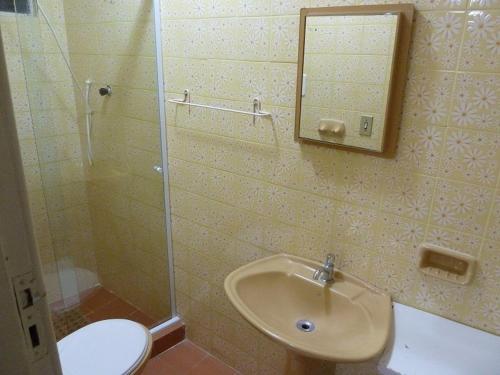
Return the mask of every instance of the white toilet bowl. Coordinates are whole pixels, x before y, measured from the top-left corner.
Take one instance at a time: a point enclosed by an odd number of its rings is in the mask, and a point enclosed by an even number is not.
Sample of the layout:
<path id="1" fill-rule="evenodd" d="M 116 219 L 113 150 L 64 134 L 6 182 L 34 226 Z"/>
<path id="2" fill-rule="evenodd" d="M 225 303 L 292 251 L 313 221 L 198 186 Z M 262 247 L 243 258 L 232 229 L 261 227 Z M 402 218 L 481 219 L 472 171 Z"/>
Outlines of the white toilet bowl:
<path id="1" fill-rule="evenodd" d="M 152 345 L 151 334 L 147 328 L 135 322 L 122 319 L 111 319 L 97 322 L 84 327 L 67 336 L 57 343 L 62 369 L 64 375 L 127 375 L 140 373 L 150 356 Z"/>

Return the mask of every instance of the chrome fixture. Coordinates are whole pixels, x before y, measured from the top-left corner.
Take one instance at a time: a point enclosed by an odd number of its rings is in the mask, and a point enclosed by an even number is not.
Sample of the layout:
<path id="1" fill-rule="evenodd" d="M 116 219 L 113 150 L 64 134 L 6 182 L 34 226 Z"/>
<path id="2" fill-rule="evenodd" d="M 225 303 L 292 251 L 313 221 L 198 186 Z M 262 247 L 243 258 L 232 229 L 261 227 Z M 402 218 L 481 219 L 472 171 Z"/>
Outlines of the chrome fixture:
<path id="1" fill-rule="evenodd" d="M 272 113 L 262 111 L 262 104 L 260 98 L 253 98 L 253 112 L 232 109 L 208 105 L 192 103 L 191 100 L 190 91 L 186 89 L 184 92 L 184 99 L 171 99 L 167 101 L 179 105 L 186 105 L 190 107 L 196 107 L 216 110 L 228 112 L 241 114 L 250 115 L 254 117 L 254 125 L 256 117 L 268 117 L 272 119 Z"/>
<path id="2" fill-rule="evenodd" d="M 92 125 L 93 111 L 91 106 L 90 97 L 91 89 L 93 83 L 91 79 L 87 79 L 85 82 L 85 92 L 84 96 L 85 110 L 86 129 L 87 143 L 87 155 L 88 161 L 90 166 L 93 166 L 93 162 L 94 158 L 93 154 L 92 131 L 93 123 Z"/>
<path id="3" fill-rule="evenodd" d="M 163 174 L 163 168 L 159 165 L 154 165 L 153 167 L 153 171 L 154 171 L 159 174 Z"/>
<path id="4" fill-rule="evenodd" d="M 324 265 L 320 268 L 316 270 L 313 276 L 313 280 L 318 280 L 325 283 L 334 281 L 334 269 L 335 255 L 330 253 L 329 253 L 326 258 Z"/>
<path id="5" fill-rule="evenodd" d="M 106 85 L 106 86 L 99 89 L 99 94 L 102 96 L 111 96 L 112 94 L 112 89 L 110 85 Z"/>
<path id="6" fill-rule="evenodd" d="M 315 325 L 312 321 L 306 320 L 299 320 L 298 322 L 297 320 L 296 327 L 297 329 L 303 332 L 313 332 L 315 329 Z"/>

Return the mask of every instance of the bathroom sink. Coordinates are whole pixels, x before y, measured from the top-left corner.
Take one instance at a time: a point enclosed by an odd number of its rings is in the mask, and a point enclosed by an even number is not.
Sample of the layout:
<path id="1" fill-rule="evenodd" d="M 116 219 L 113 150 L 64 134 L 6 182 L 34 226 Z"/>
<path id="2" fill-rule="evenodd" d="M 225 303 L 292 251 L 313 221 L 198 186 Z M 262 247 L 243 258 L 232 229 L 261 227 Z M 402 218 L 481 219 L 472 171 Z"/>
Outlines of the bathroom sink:
<path id="1" fill-rule="evenodd" d="M 228 275 L 225 281 L 225 290 L 234 307 L 255 327 L 284 345 L 293 352 L 304 356 L 337 362 L 361 362 L 374 357 L 382 352 L 388 340 L 392 318 L 391 300 L 389 296 L 349 274 L 336 270 L 334 274 L 335 280 L 332 284 L 313 280 L 313 274 L 323 264 L 294 256 L 281 254 L 255 261 L 239 268 Z"/>

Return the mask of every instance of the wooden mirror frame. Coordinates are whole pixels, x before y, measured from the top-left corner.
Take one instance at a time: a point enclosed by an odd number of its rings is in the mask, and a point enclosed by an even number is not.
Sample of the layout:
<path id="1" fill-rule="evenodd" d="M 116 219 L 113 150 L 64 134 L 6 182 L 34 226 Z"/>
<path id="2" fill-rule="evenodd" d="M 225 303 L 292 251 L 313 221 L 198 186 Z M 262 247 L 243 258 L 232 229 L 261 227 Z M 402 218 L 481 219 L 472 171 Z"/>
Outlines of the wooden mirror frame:
<path id="1" fill-rule="evenodd" d="M 322 145 L 344 150 L 387 158 L 391 158 L 395 156 L 402 112 L 403 96 L 406 83 L 408 58 L 412 28 L 414 8 L 413 4 L 389 4 L 387 5 L 371 5 L 313 8 L 302 8 L 300 14 L 300 24 L 299 47 L 296 100 L 295 129 L 295 141 L 300 143 Z M 300 127 L 302 107 L 302 81 L 304 66 L 306 23 L 306 18 L 310 16 L 321 16 L 336 15 L 340 16 L 359 15 L 382 15 L 386 13 L 393 13 L 399 16 L 396 34 L 392 71 L 390 80 L 382 145 L 382 151 L 375 151 L 354 146 L 343 145 L 321 140 L 300 137 Z"/>

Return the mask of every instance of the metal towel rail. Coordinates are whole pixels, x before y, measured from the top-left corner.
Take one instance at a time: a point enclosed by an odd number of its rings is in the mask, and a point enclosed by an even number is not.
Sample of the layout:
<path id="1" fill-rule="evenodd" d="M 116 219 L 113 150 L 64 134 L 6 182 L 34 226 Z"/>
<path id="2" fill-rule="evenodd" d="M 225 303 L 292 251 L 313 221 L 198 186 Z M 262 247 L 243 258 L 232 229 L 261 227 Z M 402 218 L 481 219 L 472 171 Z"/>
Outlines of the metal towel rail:
<path id="1" fill-rule="evenodd" d="M 262 104 L 260 98 L 254 98 L 253 103 L 253 112 L 247 111 L 238 110 L 227 108 L 208 105 L 202 104 L 192 103 L 190 99 L 190 92 L 186 89 L 184 92 L 184 99 L 171 99 L 167 101 L 179 105 L 186 105 L 184 106 L 203 108 L 222 111 L 241 114 L 253 116 L 254 124 L 257 117 L 265 118 L 263 117 L 272 117 L 272 114 L 268 112 L 262 111 Z"/>

